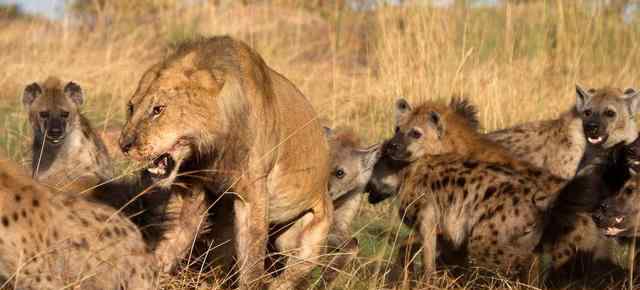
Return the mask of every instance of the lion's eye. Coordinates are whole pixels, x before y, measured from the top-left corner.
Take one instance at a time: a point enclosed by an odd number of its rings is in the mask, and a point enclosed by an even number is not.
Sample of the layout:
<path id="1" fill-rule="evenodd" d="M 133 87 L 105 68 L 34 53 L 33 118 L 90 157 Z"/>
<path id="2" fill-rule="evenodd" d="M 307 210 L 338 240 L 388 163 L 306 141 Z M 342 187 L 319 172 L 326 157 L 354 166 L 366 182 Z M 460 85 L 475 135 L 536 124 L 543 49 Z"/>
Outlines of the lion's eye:
<path id="1" fill-rule="evenodd" d="M 616 112 L 612 110 L 607 110 L 604 112 L 605 116 L 612 118 L 616 116 Z"/>
<path id="2" fill-rule="evenodd" d="M 409 136 L 415 139 L 420 139 L 418 138 L 422 137 L 422 133 L 417 130 L 414 129 L 409 132 Z"/>
<path id="3" fill-rule="evenodd" d="M 155 117 L 156 116 L 162 113 L 166 107 L 167 106 L 161 105 L 159 106 L 155 106 L 153 109 L 152 113 Z"/>
<path id="4" fill-rule="evenodd" d="M 133 115 L 133 113 L 134 109 L 133 104 L 128 104 L 127 108 L 127 112 L 129 116 Z"/>
<path id="5" fill-rule="evenodd" d="M 401 130 L 400 129 L 397 125 L 395 128 L 395 133 L 397 133 Z"/>
<path id="6" fill-rule="evenodd" d="M 334 173 L 335 176 L 340 179 L 344 178 L 345 174 L 344 170 L 342 169 L 337 169 Z"/>
<path id="7" fill-rule="evenodd" d="M 49 118 L 49 112 L 47 111 L 41 111 L 40 113 L 39 111 L 39 116 L 44 119 Z"/>
<path id="8" fill-rule="evenodd" d="M 61 113 L 61 117 L 64 118 L 68 118 L 69 116 L 69 112 L 65 111 L 62 111 Z"/>
<path id="9" fill-rule="evenodd" d="M 584 116 L 588 117 L 592 115 L 592 110 L 588 109 L 583 111 Z"/>

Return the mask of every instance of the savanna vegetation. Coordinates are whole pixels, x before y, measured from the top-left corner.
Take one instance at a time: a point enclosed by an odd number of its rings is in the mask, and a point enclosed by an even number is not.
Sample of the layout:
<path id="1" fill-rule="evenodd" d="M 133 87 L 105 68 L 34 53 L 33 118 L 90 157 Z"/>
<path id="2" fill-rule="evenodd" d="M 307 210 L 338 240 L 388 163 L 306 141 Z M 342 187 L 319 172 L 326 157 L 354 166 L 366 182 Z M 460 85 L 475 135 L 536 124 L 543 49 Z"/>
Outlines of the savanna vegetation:
<path id="1" fill-rule="evenodd" d="M 121 161 L 123 174 L 127 174 L 129 167 L 116 146 L 118 131 L 124 120 L 125 104 L 145 69 L 184 41 L 202 35 L 228 34 L 247 42 L 261 53 L 268 64 L 291 79 L 312 102 L 326 124 L 330 126 L 350 126 L 368 142 L 378 142 L 392 133 L 392 101 L 401 96 L 413 100 L 446 99 L 455 94 L 467 96 L 478 106 L 483 130 L 493 130 L 525 121 L 554 117 L 574 103 L 574 84 L 590 87 L 606 86 L 630 87 L 640 85 L 640 18 L 618 1 L 505 1 L 491 6 L 461 0 L 450 6 L 429 5 L 429 1 L 404 1 L 403 5 L 380 5 L 370 10 L 354 10 L 348 1 L 315 0 L 229 1 L 167 1 L 161 0 L 119 1 L 78 1 L 68 6 L 64 19 L 54 20 L 21 15 L 15 6 L 0 10 L 0 150 L 27 166 L 30 132 L 20 97 L 24 86 L 52 75 L 81 84 L 87 95 L 83 110 L 106 139 L 113 157 Z M 364 205 L 353 230 L 360 241 L 361 252 L 357 260 L 341 277 L 336 287 L 340 289 L 381 289 L 394 250 L 407 233 L 399 221 L 392 201 L 379 206 Z M 166 289 L 216 288 L 209 269 L 191 270 L 166 281 Z M 443 276 L 433 288 L 442 289 L 479 288 L 472 280 L 460 281 Z M 527 286 L 497 279 L 483 285 L 488 289 L 531 289 Z"/>

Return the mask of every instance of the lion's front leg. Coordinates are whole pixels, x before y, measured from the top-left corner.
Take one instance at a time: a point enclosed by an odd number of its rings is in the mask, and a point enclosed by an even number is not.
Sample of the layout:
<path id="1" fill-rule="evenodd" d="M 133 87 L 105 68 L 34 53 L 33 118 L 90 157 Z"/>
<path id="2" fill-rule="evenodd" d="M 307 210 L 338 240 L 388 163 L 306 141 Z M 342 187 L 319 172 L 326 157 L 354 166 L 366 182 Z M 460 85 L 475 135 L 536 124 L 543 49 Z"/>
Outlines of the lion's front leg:
<path id="1" fill-rule="evenodd" d="M 239 274 L 239 283 L 240 289 L 257 289 L 262 288 L 264 276 L 264 258 L 266 253 L 266 249 L 268 233 L 268 219 L 267 212 L 269 196 L 266 189 L 266 181 L 262 179 L 252 184 L 254 186 L 237 186 L 241 189 L 248 189 L 244 195 L 240 195 L 234 200 L 235 222 L 236 250 L 237 254 Z"/>
<path id="2" fill-rule="evenodd" d="M 170 218 L 162 240 L 158 244 L 154 252 L 161 264 L 162 270 L 166 273 L 174 272 L 180 262 L 185 256 L 193 244 L 199 233 L 207 227 L 207 206 L 203 188 L 194 188 L 189 192 L 182 194 L 174 194 L 168 202 L 165 213 Z"/>

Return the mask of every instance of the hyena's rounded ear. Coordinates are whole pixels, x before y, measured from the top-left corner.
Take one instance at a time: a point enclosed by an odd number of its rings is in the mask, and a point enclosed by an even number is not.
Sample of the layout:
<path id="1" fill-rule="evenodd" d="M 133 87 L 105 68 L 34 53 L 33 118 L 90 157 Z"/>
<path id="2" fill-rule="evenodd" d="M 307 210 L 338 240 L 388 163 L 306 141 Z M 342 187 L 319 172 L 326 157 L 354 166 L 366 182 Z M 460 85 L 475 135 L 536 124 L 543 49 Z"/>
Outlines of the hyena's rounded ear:
<path id="1" fill-rule="evenodd" d="M 323 130 L 325 134 L 325 137 L 330 138 L 334 135 L 333 129 L 329 127 L 325 126 L 323 126 Z"/>
<path id="2" fill-rule="evenodd" d="M 79 106 L 82 105 L 84 97 L 83 94 L 82 88 L 77 84 L 73 82 L 68 82 L 70 83 L 66 84 L 63 90 L 64 94 L 68 97 L 75 103 Z"/>
<path id="3" fill-rule="evenodd" d="M 629 96 L 636 94 L 638 92 L 633 88 L 626 88 L 623 93 L 624 95 Z"/>
<path id="4" fill-rule="evenodd" d="M 629 88 L 625 90 L 624 94 L 624 98 L 630 111 L 632 116 L 640 112 L 640 93 L 634 89 L 633 88 Z"/>
<path id="5" fill-rule="evenodd" d="M 42 89 L 39 84 L 38 84 L 34 82 L 34 83 L 27 85 L 24 90 L 23 93 L 22 100 L 23 98 L 23 103 L 25 106 L 29 106 L 34 102 L 37 97 L 43 93 Z"/>
<path id="6" fill-rule="evenodd" d="M 580 112 L 584 110 L 586 105 L 589 104 L 592 98 L 592 94 L 587 90 L 585 90 L 580 86 L 576 84 L 576 110 Z"/>
<path id="7" fill-rule="evenodd" d="M 396 101 L 395 106 L 396 123 L 397 123 L 410 113 L 412 109 L 408 101 L 403 98 L 401 98 Z"/>
<path id="8" fill-rule="evenodd" d="M 431 111 L 430 113 L 429 111 L 429 117 L 428 121 L 430 125 L 437 129 L 438 134 L 438 137 L 441 137 L 444 131 L 444 126 L 440 113 L 439 113 L 435 111 Z"/>

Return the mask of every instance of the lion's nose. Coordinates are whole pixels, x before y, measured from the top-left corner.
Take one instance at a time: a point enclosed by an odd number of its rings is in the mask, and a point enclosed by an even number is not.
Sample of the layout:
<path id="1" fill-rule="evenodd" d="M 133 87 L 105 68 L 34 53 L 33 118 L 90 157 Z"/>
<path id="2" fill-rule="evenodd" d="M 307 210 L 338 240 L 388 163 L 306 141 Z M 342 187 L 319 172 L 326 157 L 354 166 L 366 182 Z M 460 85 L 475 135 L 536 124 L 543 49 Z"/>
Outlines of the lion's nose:
<path id="1" fill-rule="evenodd" d="M 134 136 L 123 136 L 120 141 L 120 147 L 123 153 L 126 154 L 128 153 L 133 146 L 136 141 L 136 137 Z"/>

